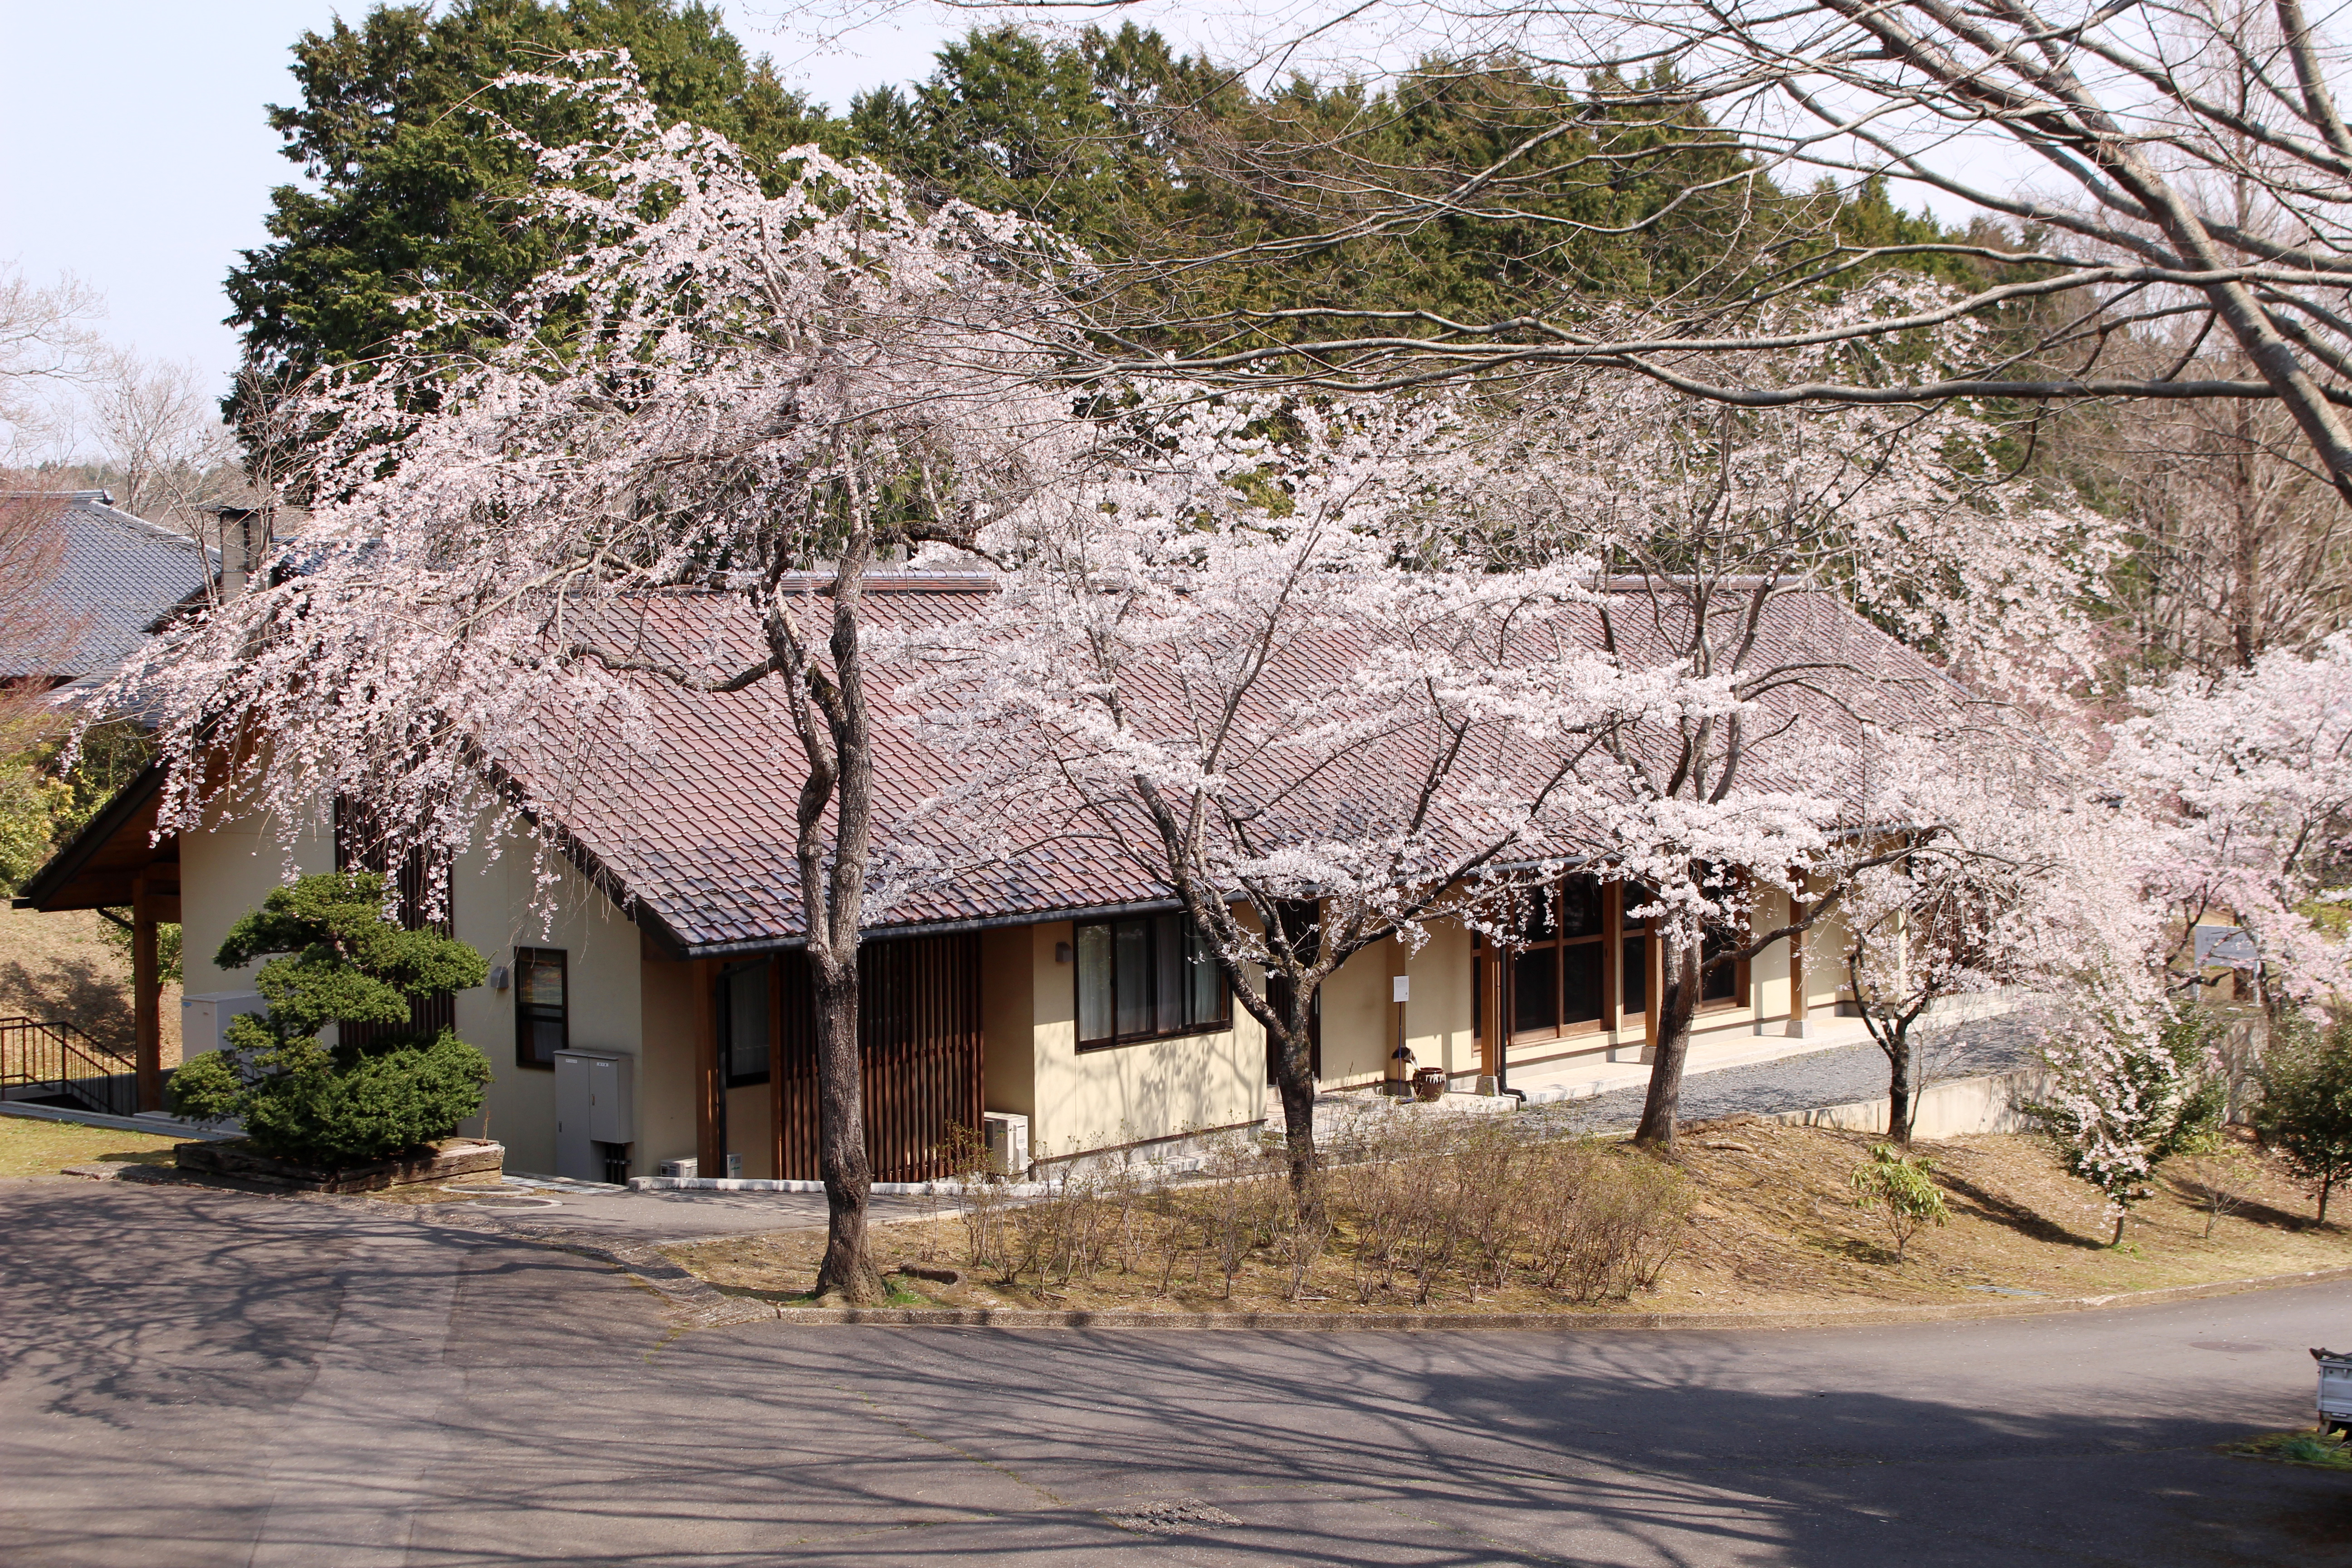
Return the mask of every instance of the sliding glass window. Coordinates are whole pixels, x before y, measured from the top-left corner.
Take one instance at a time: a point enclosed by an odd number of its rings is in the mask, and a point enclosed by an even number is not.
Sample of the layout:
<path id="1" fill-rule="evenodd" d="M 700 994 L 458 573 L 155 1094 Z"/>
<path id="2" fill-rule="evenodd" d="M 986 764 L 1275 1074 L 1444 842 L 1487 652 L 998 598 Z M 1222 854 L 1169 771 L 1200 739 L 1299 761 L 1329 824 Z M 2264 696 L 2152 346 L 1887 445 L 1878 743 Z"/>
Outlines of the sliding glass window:
<path id="1" fill-rule="evenodd" d="M 1222 1030 L 1231 1025 L 1230 999 L 1220 969 L 1185 915 L 1165 914 L 1123 920 L 1079 923 L 1076 932 L 1076 1005 L 1079 1049 L 1096 1049 L 1139 1041 Z"/>

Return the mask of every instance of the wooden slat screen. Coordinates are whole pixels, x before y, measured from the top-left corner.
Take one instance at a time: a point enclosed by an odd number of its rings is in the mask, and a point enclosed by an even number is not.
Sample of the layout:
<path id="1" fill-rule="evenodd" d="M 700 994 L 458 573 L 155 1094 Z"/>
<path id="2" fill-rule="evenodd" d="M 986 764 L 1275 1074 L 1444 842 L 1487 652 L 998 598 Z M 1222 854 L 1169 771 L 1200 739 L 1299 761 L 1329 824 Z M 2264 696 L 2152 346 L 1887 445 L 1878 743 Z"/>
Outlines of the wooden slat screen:
<path id="1" fill-rule="evenodd" d="M 337 871 L 374 871 L 393 879 L 402 924 L 411 931 L 430 927 L 445 936 L 454 935 L 450 865 L 444 857 L 429 857 L 422 847 L 410 848 L 394 872 L 381 826 L 371 811 L 351 797 L 338 796 L 334 803 L 333 824 Z M 432 1036 L 455 1026 L 455 994 L 447 992 L 410 995 L 411 1017 L 405 1026 L 342 1021 L 337 1029 L 340 1041 L 363 1048 L 388 1036 L 403 1035 Z M 439 917 L 428 920 L 429 894 L 439 891 Z"/>
<path id="2" fill-rule="evenodd" d="M 866 943 L 860 956 L 860 1047 L 866 1150 L 876 1181 L 930 1181 L 949 1174 L 948 1137 L 951 1127 L 979 1128 L 982 1106 L 979 941 L 970 933 Z M 771 1060 L 772 1101 L 779 1120 L 780 1175 L 789 1179 L 820 1179 L 814 1005 L 804 959 L 796 953 L 779 954 L 780 1004 L 774 1010 L 776 1037 Z"/>

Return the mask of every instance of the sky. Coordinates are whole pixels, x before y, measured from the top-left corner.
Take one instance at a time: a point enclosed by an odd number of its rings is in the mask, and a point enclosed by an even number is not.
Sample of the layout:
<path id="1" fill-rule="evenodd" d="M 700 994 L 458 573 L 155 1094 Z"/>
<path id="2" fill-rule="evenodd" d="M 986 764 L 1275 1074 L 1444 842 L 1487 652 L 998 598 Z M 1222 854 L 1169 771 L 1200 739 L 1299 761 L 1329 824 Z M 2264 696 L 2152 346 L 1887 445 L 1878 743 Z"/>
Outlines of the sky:
<path id="1" fill-rule="evenodd" d="M 113 342 L 226 378 L 238 359 L 222 281 L 241 250 L 262 243 L 269 190 L 299 176 L 265 121 L 265 105 L 295 97 L 287 51 L 299 34 L 368 10 L 363 0 L 0 0 L 0 55 L 13 65 L 0 113 L 0 268 L 12 265 L 37 283 L 71 272 L 100 292 L 110 307 L 99 329 Z M 770 54 L 789 83 L 839 109 L 856 89 L 927 76 L 938 43 L 983 17 L 922 0 L 740 0 L 724 7 L 730 27 L 752 54 Z M 1323 0 L 1270 0 L 1253 7 L 1205 0 L 1138 0 L 1120 13 L 1223 60 L 1255 59 L 1270 69 L 1307 63 L 1302 56 L 1259 52 L 1244 18 L 1279 36 L 1288 13 L 1317 11 Z M 808 16 L 880 16 L 817 48 Z M 1368 59 L 1411 47 L 1395 37 L 1365 41 Z"/>
<path id="2" fill-rule="evenodd" d="M 104 294 L 109 313 L 97 326 L 110 340 L 154 358 L 188 361 L 226 378 L 238 358 L 221 283 L 241 250 L 263 243 L 269 190 L 299 176 L 265 121 L 265 105 L 294 98 L 288 48 L 302 32 L 366 14 L 369 0 L 0 0 L 0 56 L 12 63 L 7 91 L 0 94 L 0 267 L 13 264 L 37 283 L 72 272 Z M 948 26 L 921 14 L 863 27 L 824 53 L 772 21 L 730 5 L 729 25 L 751 53 L 770 53 L 793 84 L 841 107 L 854 89 L 923 77 Z"/>

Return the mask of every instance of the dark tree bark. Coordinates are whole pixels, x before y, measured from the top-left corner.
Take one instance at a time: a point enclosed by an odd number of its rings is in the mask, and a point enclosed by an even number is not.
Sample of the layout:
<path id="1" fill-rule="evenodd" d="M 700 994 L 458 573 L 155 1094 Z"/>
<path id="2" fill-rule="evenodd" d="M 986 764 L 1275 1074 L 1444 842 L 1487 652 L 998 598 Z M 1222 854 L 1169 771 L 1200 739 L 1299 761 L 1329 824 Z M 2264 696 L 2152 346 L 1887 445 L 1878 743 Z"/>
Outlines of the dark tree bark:
<path id="1" fill-rule="evenodd" d="M 1912 1142 L 1916 1100 L 1912 1078 L 1912 1058 L 1906 1026 L 1895 1028 L 1882 1044 L 1889 1061 L 1890 1074 L 1888 1137 L 1897 1147 L 1907 1150 Z"/>
<path id="2" fill-rule="evenodd" d="M 858 1049 L 859 987 L 855 955 L 845 974 L 837 964 L 820 961 L 813 946 L 810 954 L 816 1016 L 820 1163 L 828 1207 L 828 1235 L 816 1286 L 819 1295 L 836 1294 L 856 1303 L 885 1300 L 887 1292 L 871 1254 L 868 1226 L 872 1173 L 863 1135 L 861 1065 Z"/>
<path id="3" fill-rule="evenodd" d="M 859 631 L 864 579 L 876 551 L 871 531 L 855 526 L 845 542 L 832 586 L 831 673 L 811 659 L 789 605 L 779 600 L 768 616 L 772 651 L 803 700 L 792 704 L 793 718 L 810 766 L 796 805 L 796 850 L 814 996 L 818 1068 L 820 1169 L 828 1199 L 828 1237 L 815 1290 L 856 1305 L 884 1301 L 887 1291 L 872 1258 L 867 1226 L 872 1173 L 865 1142 L 858 1034 L 860 927 L 873 829 L 873 758 Z M 834 818 L 830 839 L 824 830 L 828 807 Z"/>
<path id="4" fill-rule="evenodd" d="M 1633 1139 L 1636 1146 L 1671 1152 L 1675 1148 L 1680 1092 L 1701 984 L 1701 933 L 1695 919 L 1678 913 L 1660 922 L 1662 980 L 1657 1047 L 1642 1117 Z"/>

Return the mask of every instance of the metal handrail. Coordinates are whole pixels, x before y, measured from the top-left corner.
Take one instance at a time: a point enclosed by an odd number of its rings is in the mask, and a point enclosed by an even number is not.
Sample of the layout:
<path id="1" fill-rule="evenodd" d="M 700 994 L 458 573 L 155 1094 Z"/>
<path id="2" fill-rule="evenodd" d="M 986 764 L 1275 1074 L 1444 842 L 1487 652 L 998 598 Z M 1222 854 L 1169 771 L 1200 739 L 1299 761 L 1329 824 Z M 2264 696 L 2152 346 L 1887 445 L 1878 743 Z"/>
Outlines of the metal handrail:
<path id="1" fill-rule="evenodd" d="M 18 1016 L 0 1017 L 0 1090 L 41 1089 L 106 1114 L 131 1115 L 137 1110 L 136 1061 L 131 1054 L 98 1044 L 77 1026 L 63 1020 L 40 1020 Z"/>

